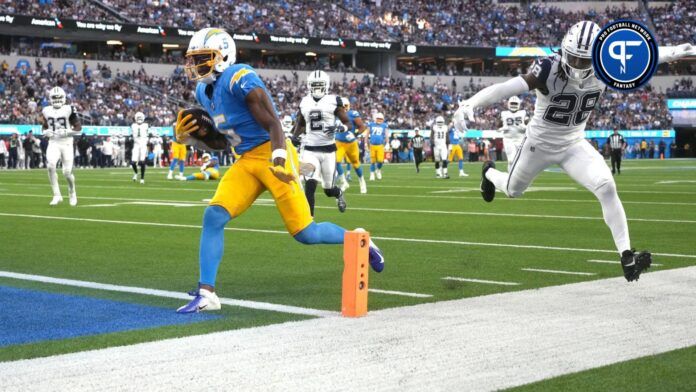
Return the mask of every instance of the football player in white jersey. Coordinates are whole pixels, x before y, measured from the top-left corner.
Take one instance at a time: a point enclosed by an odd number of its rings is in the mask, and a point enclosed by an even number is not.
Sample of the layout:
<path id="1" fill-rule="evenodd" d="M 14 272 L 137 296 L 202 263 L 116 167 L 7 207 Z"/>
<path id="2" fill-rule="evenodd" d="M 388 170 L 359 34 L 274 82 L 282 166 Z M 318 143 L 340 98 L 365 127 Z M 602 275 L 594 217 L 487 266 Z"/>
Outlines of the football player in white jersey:
<path id="1" fill-rule="evenodd" d="M 47 166 L 50 184 L 54 195 L 50 205 L 54 206 L 63 201 L 58 182 L 56 170 L 58 161 L 61 160 L 63 174 L 68 183 L 69 203 L 72 207 L 77 205 L 77 196 L 73 171 L 74 151 L 73 146 L 74 142 L 73 135 L 79 134 L 81 130 L 81 124 L 73 107 L 66 104 L 66 93 L 61 87 L 53 87 L 49 93 L 49 99 L 50 105 L 42 108 L 43 120 L 42 127 L 43 133 L 49 140 L 46 153 Z"/>
<path id="2" fill-rule="evenodd" d="M 287 115 L 285 115 L 282 119 L 281 124 L 284 133 L 286 137 L 292 139 L 293 131 L 294 127 L 293 126 L 293 121 L 291 116 Z"/>
<path id="3" fill-rule="evenodd" d="M 589 21 L 583 21 L 572 26 L 563 39 L 560 54 L 536 60 L 528 73 L 485 88 L 469 99 L 461 103 L 455 115 L 457 121 L 466 117 L 474 122 L 474 109 L 495 103 L 514 95 L 518 95 L 530 90 L 536 90 L 537 98 L 534 112 L 519 150 L 507 172 L 495 170 L 495 164 L 490 161 L 483 164 L 481 190 L 483 198 L 489 202 L 494 199 L 496 188 L 510 197 L 519 197 L 542 170 L 557 163 L 570 177 L 593 193 L 598 199 L 602 207 L 604 219 L 611 232 L 620 257 L 625 278 L 629 281 L 637 280 L 643 270 L 650 268 L 651 254 L 645 251 L 639 253 L 631 248 L 626 216 L 611 173 L 603 158 L 585 139 L 585 126 L 590 115 L 606 87 L 595 75 L 592 68 L 592 44 L 600 30 L 598 25 Z M 691 44 L 683 44 L 659 53 L 659 63 L 672 61 L 688 55 L 696 55 L 696 50 Z"/>
<path id="4" fill-rule="evenodd" d="M 137 182 L 138 176 L 138 172 L 137 167 L 140 166 L 141 172 L 140 184 L 145 184 L 144 180 L 146 164 L 146 158 L 148 154 L 149 126 L 145 121 L 145 115 L 141 112 L 137 112 L 134 117 L 135 122 L 131 126 L 133 141 L 133 146 L 131 158 L 131 163 L 134 173 L 132 180 Z"/>
<path id="5" fill-rule="evenodd" d="M 523 139 L 526 128 L 526 124 L 528 120 L 526 110 L 521 109 L 521 102 L 520 98 L 516 96 L 512 96 L 508 100 L 507 106 L 509 110 L 501 112 L 501 119 L 502 125 L 499 129 L 503 134 L 503 142 L 508 164 L 512 162 Z"/>
<path id="6" fill-rule="evenodd" d="M 149 139 L 149 142 L 152 146 L 154 157 L 154 167 L 158 168 L 162 167 L 161 163 L 162 157 L 162 147 L 163 141 L 160 135 L 156 133 L 152 133 Z"/>
<path id="7" fill-rule="evenodd" d="M 346 113 L 340 97 L 329 93 L 330 89 L 330 78 L 324 71 L 313 71 L 308 75 L 307 82 L 309 94 L 302 99 L 296 121 L 293 136 L 297 138 L 304 133 L 300 162 L 310 165 L 313 169 L 308 173 L 304 173 L 305 183 L 305 191 L 312 215 L 314 215 L 315 193 L 318 184 L 320 181 L 326 196 L 336 198 L 339 211 L 344 212 L 346 208 L 346 202 L 342 190 L 335 184 L 336 158 L 336 152 L 335 133 L 344 131 L 336 126 L 337 117 L 347 130 L 350 126 L 350 121 Z"/>
<path id="8" fill-rule="evenodd" d="M 435 164 L 436 178 L 442 178 L 449 179 L 447 165 L 448 167 L 448 156 L 449 134 L 447 124 L 442 116 L 437 116 L 431 131 L 431 138 L 433 153 L 433 159 Z"/>

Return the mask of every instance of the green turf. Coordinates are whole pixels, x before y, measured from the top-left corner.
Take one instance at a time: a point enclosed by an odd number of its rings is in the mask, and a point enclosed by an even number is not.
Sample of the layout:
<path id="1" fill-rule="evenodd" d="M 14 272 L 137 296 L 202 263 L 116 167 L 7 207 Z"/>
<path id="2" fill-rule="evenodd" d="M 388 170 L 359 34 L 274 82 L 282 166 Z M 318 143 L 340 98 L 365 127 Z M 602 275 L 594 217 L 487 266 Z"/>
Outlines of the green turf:
<path id="1" fill-rule="evenodd" d="M 521 392 L 528 391 L 625 391 L 635 392 L 642 391 L 696 391 L 696 346 L 690 347 L 661 354 L 637 359 L 542 381 L 511 389 L 509 391 Z"/>
<path id="2" fill-rule="evenodd" d="M 601 208 L 593 195 L 559 172 L 543 172 L 523 199 L 506 199 L 499 193 L 494 203 L 483 203 L 478 191 L 480 164 L 465 164 L 470 177 L 446 180 L 435 179 L 431 163 L 417 175 L 412 165 L 386 165 L 382 182 L 368 182 L 369 194 L 360 196 L 356 180 L 347 192 L 348 212 L 339 214 L 333 200 L 318 194 L 317 221 L 329 220 L 348 228 L 365 227 L 374 237 L 388 259 L 384 273 L 370 275 L 370 288 L 432 295 L 428 299 L 371 293 L 369 303 L 372 310 L 620 276 L 621 272 L 611 236 L 602 219 Z M 167 181 L 163 170 L 148 170 L 146 185 L 131 182 L 129 169 L 76 170 L 80 205 L 74 209 L 66 204 L 49 208 L 50 191 L 45 170 L 0 173 L 0 215 L 0 236 L 0 270 L 183 292 L 195 287 L 198 276 L 198 243 L 204 200 L 212 197 L 217 183 Z M 289 237 L 267 192 L 251 209 L 228 225 L 224 256 L 216 285 L 220 296 L 336 311 L 340 310 L 342 250 L 339 246 L 303 246 Z M 624 171 L 616 180 L 629 220 L 633 245 L 659 253 L 696 255 L 692 239 L 696 230 L 696 161 L 646 161 L 626 161 Z M 1 349 L 0 360 L 39 356 L 211 331 L 254 326 L 302 318 L 298 316 L 230 308 L 223 319 L 179 328 L 160 329 Z M 696 258 L 655 255 L 656 269 L 677 268 L 696 264 Z M 514 286 L 467 283 L 442 280 L 447 276 L 520 283 Z M 521 271 L 521 267 L 595 273 L 595 275 L 560 275 Z M 155 301 L 158 306 L 177 307 L 180 300 L 124 297 L 127 301 Z M 568 250 L 517 248 L 505 245 L 519 245 L 572 248 Z M 38 289 L 68 291 L 73 289 L 32 283 Z M 43 219 L 39 217 L 61 217 L 97 220 L 89 221 Z M 587 259 L 616 260 L 615 264 L 588 263 Z M 185 203 L 191 206 L 152 205 L 163 201 Z M 16 285 L 29 284 L 4 278 L 0 284 Z M 157 226 L 152 224 L 172 224 L 186 227 Z M 106 295 L 90 289 L 88 295 Z M 59 176 L 65 196 L 65 181 Z"/>

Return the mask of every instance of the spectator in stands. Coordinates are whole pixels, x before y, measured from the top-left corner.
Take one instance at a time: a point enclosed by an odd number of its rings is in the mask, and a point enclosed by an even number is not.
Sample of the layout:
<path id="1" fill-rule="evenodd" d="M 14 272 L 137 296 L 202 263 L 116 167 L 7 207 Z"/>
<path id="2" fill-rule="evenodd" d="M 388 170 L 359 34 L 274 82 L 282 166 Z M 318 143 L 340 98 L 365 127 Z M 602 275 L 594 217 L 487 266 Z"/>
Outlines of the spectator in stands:
<path id="1" fill-rule="evenodd" d="M 645 159 L 647 156 L 647 152 L 648 144 L 645 139 L 642 139 L 641 143 L 640 144 L 641 159 Z"/>
<path id="2" fill-rule="evenodd" d="M 8 155 L 8 151 L 6 142 L 5 138 L 0 137 L 0 169 L 5 169 L 6 165 L 6 156 Z"/>

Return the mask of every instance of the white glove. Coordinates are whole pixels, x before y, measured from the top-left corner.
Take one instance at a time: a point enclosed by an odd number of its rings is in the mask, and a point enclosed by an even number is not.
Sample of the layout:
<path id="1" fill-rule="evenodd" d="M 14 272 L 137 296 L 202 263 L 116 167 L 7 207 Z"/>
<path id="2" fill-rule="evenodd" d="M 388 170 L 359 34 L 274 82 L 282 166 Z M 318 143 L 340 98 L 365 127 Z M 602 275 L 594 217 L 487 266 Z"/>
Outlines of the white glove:
<path id="1" fill-rule="evenodd" d="M 64 137 L 68 136 L 68 130 L 64 128 L 60 128 L 62 129 L 57 129 L 54 133 L 55 136 L 60 137 Z"/>
<path id="2" fill-rule="evenodd" d="M 45 137 L 50 139 L 54 137 L 55 135 L 54 131 L 47 129 L 43 131 L 43 134 Z"/>
<path id="3" fill-rule="evenodd" d="M 662 63 L 675 61 L 684 57 L 692 56 L 696 56 L 696 47 L 689 43 L 685 43 L 677 46 L 672 47 L 659 54 L 659 62 Z"/>
<path id="4" fill-rule="evenodd" d="M 466 123 L 467 120 L 473 122 L 477 121 L 475 119 L 473 107 L 466 101 L 459 101 L 459 108 L 455 111 L 454 118 L 454 124 L 456 128 L 460 131 L 464 131 L 468 129 Z"/>

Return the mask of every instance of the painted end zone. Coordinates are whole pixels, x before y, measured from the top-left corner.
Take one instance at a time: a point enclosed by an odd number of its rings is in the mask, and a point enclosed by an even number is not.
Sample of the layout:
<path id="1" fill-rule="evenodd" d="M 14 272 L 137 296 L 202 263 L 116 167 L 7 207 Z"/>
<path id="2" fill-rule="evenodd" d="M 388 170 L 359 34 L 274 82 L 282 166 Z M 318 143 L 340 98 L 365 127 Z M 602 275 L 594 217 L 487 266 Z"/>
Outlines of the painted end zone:
<path id="1" fill-rule="evenodd" d="M 171 309 L 101 299 L 0 286 L 0 295 L 2 306 L 2 314 L 0 318 L 0 347 L 49 340 L 65 339 L 85 336 L 197 322 L 219 318 L 220 316 L 205 314 L 181 315 L 176 313 Z"/>

